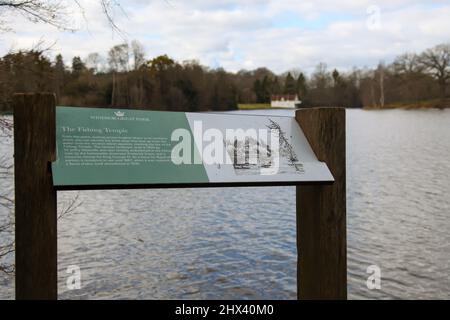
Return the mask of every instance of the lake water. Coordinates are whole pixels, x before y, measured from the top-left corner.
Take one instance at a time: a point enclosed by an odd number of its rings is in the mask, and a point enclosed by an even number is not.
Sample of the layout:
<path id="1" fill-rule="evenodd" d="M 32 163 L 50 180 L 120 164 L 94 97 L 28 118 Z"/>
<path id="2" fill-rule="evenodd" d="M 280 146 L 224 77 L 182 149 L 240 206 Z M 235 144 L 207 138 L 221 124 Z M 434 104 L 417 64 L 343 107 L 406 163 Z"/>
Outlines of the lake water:
<path id="1" fill-rule="evenodd" d="M 74 212 L 58 221 L 59 286 L 60 298 L 82 298 L 195 299 L 199 298 L 272 299 L 296 299 L 295 187 L 274 187 L 270 188 L 244 188 L 95 191 L 78 192 L 81 205 Z M 450 298 L 450 110 L 384 111 L 347 110 L 347 172 L 348 290 L 350 299 Z M 66 288 L 67 269 L 71 264 L 81 267 L 82 289 L 71 291 Z M 369 290 L 366 285 L 366 267 L 376 264 L 381 268 L 381 290 Z M 0 298 L 13 298 L 13 277 L 0 275 Z M 64 205 L 77 192 L 59 192 L 59 205 Z M 0 155 L 12 155 L 12 147 L 3 138 Z M 2 178 L 0 188 L 12 191 L 11 180 Z M 4 220 L 7 212 L 0 205 L 0 217 Z M 276 111 L 287 115 L 291 111 Z"/>

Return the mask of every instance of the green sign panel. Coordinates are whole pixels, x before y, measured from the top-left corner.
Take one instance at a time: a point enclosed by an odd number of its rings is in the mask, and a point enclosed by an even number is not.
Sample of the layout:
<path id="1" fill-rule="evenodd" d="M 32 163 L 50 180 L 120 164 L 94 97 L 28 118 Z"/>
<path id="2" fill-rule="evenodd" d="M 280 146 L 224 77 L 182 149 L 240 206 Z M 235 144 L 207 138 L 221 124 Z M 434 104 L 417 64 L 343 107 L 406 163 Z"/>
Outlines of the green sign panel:
<path id="1" fill-rule="evenodd" d="M 202 164 L 184 164 L 176 165 L 171 160 L 171 151 L 174 144 L 171 140 L 171 133 L 178 128 L 190 129 L 184 113 L 157 112 L 102 109 L 96 108 L 84 108 L 58 107 L 56 112 L 57 134 L 57 160 L 53 165 L 54 185 L 97 185 L 120 184 L 152 184 L 195 183 L 208 181 L 205 169 Z M 197 152 L 193 144 L 191 152 Z"/>
<path id="2" fill-rule="evenodd" d="M 210 184 L 293 184 L 312 181 L 333 181 L 333 177 L 325 164 L 317 160 L 295 120 L 289 117 L 273 117 L 224 114 L 168 112 L 94 108 L 56 107 L 57 160 L 53 164 L 52 169 L 54 185 L 61 188 L 123 186 L 206 186 Z"/>

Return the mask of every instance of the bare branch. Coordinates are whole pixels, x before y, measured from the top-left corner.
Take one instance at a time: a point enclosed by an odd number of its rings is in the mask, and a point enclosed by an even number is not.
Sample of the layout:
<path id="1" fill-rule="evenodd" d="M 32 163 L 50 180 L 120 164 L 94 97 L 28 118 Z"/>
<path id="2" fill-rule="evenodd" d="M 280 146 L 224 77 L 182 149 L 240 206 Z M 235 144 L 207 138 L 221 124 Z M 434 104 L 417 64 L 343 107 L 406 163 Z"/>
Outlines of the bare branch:
<path id="1" fill-rule="evenodd" d="M 54 26 L 55 28 L 71 31 L 75 31 L 75 29 L 69 27 L 66 19 L 68 14 L 67 8 L 61 1 L 49 0 L 0 0 L 0 13 L 6 11 L 19 14 L 23 16 L 28 20 L 34 23 L 42 23 Z"/>
<path id="2" fill-rule="evenodd" d="M 60 0 L 0 0 L 0 16 L 3 12 L 8 14 L 15 13 L 21 15 L 33 23 L 41 23 L 53 26 L 59 29 L 67 31 L 75 32 L 76 28 L 70 26 L 69 18 L 70 14 L 67 3 L 65 4 Z M 126 34 L 117 26 L 114 15 L 117 8 L 126 18 L 128 16 L 118 0 L 97 0 L 100 4 L 102 12 L 106 17 L 109 24 L 113 30 L 123 37 Z M 75 5 L 81 12 L 83 19 L 87 22 L 85 10 L 79 0 L 72 0 Z M 0 31 L 7 32 L 13 30 L 7 26 L 8 21 L 4 20 L 0 20 Z"/>
<path id="3" fill-rule="evenodd" d="M 126 38 L 126 33 L 119 28 L 115 22 L 114 16 L 115 14 L 115 8 L 117 8 L 121 11 L 123 15 L 127 17 L 127 15 L 125 11 L 118 0 L 101 0 L 100 2 L 102 9 L 103 12 L 106 17 L 108 22 L 111 27 L 112 30 L 115 31 L 124 39 Z"/>
<path id="4" fill-rule="evenodd" d="M 0 208 L 4 208 L 8 214 L 6 216 L 6 221 L 2 221 L 0 224 L 0 262 L 0 272 L 7 274 L 14 274 L 15 270 L 14 264 L 7 261 L 10 261 L 8 257 L 14 252 L 15 246 L 13 238 L 14 222 L 13 212 L 14 206 L 14 201 L 11 194 L 7 190 L 1 190 L 0 197 Z M 79 194 L 76 194 L 76 196 L 63 203 L 58 215 L 58 219 L 62 218 L 67 215 L 72 213 L 82 204 L 79 200 Z M 0 158 L 0 175 L 9 176 L 11 178 L 13 165 L 11 155 L 2 155 Z M 13 124 L 11 120 L 4 117 L 0 117 L 0 138 L 2 138 L 2 143 L 4 138 L 9 138 L 12 136 Z"/>

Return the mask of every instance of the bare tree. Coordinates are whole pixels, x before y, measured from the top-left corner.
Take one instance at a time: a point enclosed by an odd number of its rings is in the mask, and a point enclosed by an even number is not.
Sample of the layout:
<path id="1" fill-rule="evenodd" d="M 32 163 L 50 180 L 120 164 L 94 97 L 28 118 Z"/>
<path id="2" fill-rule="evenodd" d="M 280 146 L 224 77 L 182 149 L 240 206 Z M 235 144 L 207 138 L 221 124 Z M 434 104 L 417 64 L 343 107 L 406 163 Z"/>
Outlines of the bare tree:
<path id="1" fill-rule="evenodd" d="M 142 107 L 144 103 L 144 98 L 145 94 L 144 83 L 145 71 L 143 67 L 146 61 L 145 58 L 145 50 L 142 44 L 138 40 L 133 40 L 131 43 L 133 61 L 133 65 L 134 71 L 136 78 L 136 84 L 130 89 L 134 92 L 130 92 L 130 102 L 131 102 L 140 107 Z"/>
<path id="2" fill-rule="evenodd" d="M 139 41 L 135 40 L 134 39 L 131 43 L 132 52 L 133 60 L 133 66 L 134 70 L 138 70 L 145 62 L 145 50 L 143 46 Z"/>
<path id="3" fill-rule="evenodd" d="M 411 53 L 406 53 L 401 55 L 396 58 L 393 64 L 394 71 L 398 74 L 402 74 L 409 75 L 422 72 L 423 68 L 420 62 L 420 58 L 417 54 Z"/>
<path id="4" fill-rule="evenodd" d="M 425 51 L 420 57 L 420 62 L 423 66 L 425 70 L 429 72 L 437 81 L 440 88 L 441 94 L 441 98 L 446 98 L 446 89 L 447 83 L 450 78 L 450 44 L 442 44 L 434 47 Z"/>
<path id="5" fill-rule="evenodd" d="M 88 54 L 84 62 L 87 68 L 91 70 L 95 73 L 102 69 L 102 64 L 103 60 L 102 56 L 98 53 L 97 52 L 93 52 L 93 53 Z"/>
<path id="6" fill-rule="evenodd" d="M 122 43 L 124 44 L 117 45 L 111 48 L 108 53 L 108 62 L 110 70 L 112 73 L 112 79 L 111 104 L 112 106 L 116 106 L 120 103 L 118 99 L 120 95 L 120 82 L 118 78 L 118 73 L 127 73 L 129 70 L 130 55 L 129 50 L 129 45 L 126 43 Z M 125 89 L 128 90 L 128 87 Z M 125 105 L 127 104 L 125 101 Z"/>
<path id="7" fill-rule="evenodd" d="M 326 63 L 321 62 L 316 66 L 315 70 L 312 75 L 311 80 L 312 83 L 314 87 L 321 89 L 326 87 L 329 86 L 330 82 L 330 75 L 328 71 L 327 72 L 327 67 Z"/>
<path id="8" fill-rule="evenodd" d="M 108 55 L 108 61 L 110 69 L 117 72 L 125 72 L 129 70 L 129 59 L 130 61 L 129 47 L 127 43 L 123 43 L 123 44 L 116 45 L 109 50 Z"/>
<path id="9" fill-rule="evenodd" d="M 380 94 L 379 102 L 381 107 L 383 108 L 385 104 L 385 90 L 384 86 L 385 72 L 385 66 L 383 62 L 380 62 L 377 68 L 378 78 Z"/>

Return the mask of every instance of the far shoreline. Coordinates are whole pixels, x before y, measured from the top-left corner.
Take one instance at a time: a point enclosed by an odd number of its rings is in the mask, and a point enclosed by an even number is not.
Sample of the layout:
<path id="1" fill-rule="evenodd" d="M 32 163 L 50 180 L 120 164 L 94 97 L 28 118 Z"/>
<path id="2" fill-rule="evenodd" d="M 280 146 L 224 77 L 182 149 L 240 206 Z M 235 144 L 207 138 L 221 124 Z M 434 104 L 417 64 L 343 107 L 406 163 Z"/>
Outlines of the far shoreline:
<path id="1" fill-rule="evenodd" d="M 406 110 L 433 109 L 437 109 L 441 110 L 445 109 L 450 108 L 450 97 L 445 99 L 437 99 L 422 101 L 406 103 L 395 103 L 387 104 L 383 106 L 378 105 L 374 106 L 365 106 L 361 109 L 366 110 L 382 110 L 401 109 Z"/>

